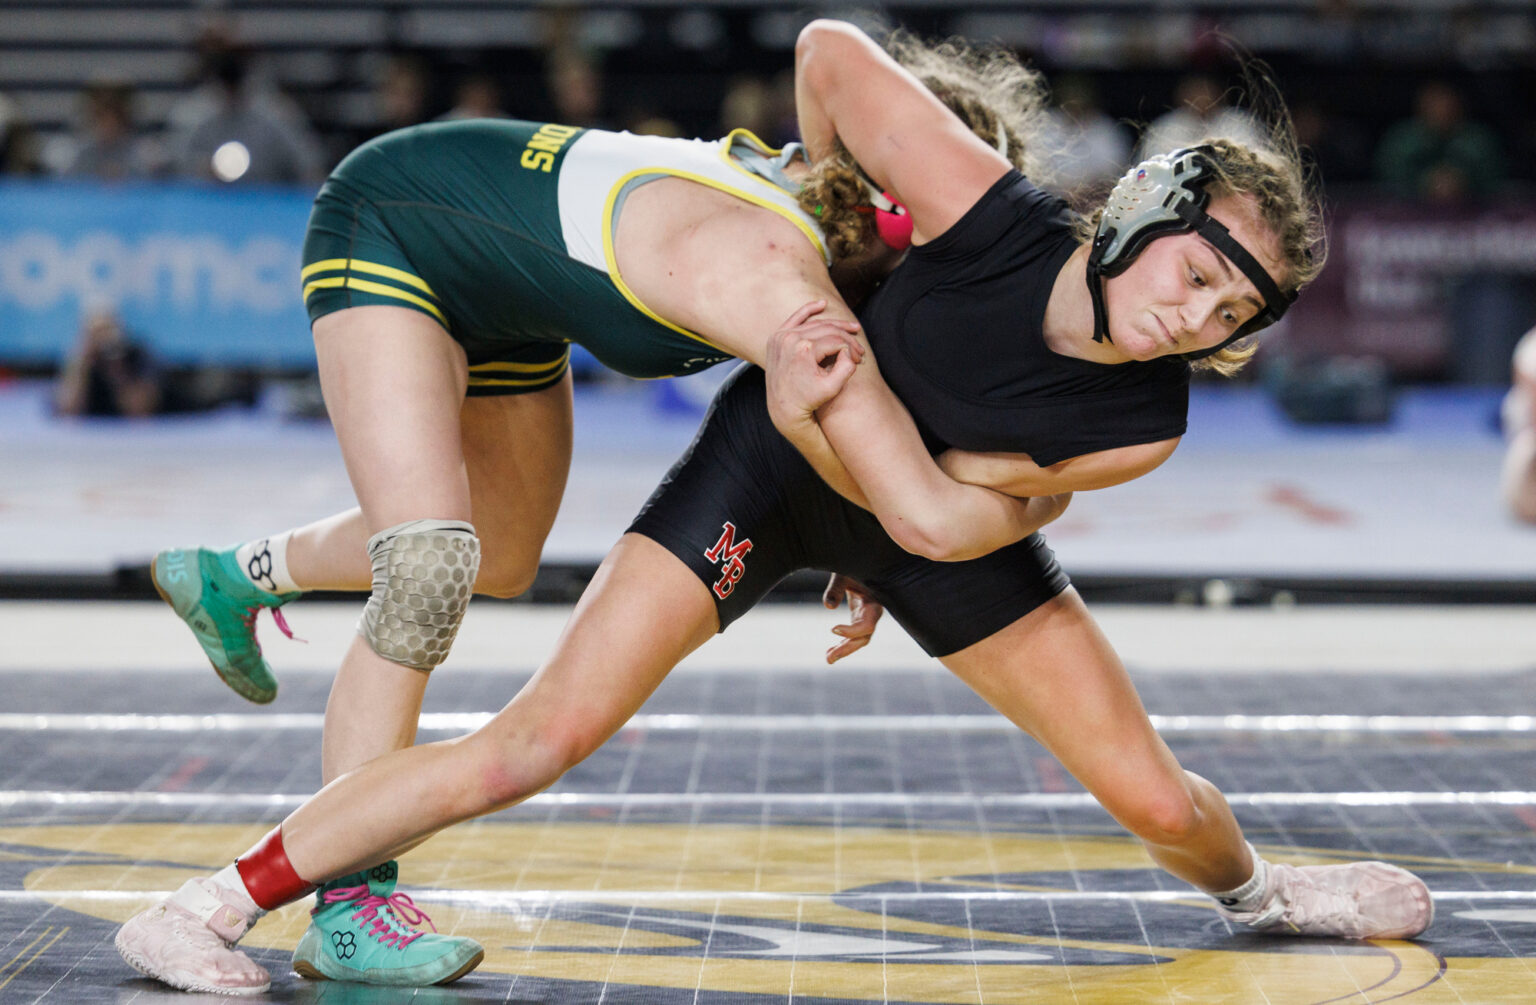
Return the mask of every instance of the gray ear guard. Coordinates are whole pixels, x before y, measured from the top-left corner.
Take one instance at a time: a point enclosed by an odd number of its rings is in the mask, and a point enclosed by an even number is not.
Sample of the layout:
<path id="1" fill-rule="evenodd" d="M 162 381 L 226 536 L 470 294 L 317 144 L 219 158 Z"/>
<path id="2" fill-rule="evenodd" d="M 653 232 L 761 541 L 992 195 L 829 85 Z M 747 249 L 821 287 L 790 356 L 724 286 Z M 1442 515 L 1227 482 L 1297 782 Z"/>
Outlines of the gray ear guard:
<path id="1" fill-rule="evenodd" d="M 1110 341 L 1103 288 L 1104 280 L 1125 271 L 1154 238 L 1193 230 L 1219 250 L 1253 283 L 1265 304 L 1262 309 L 1219 346 L 1182 355 L 1187 361 L 1208 357 L 1239 339 L 1276 322 L 1296 298 L 1296 290 L 1282 291 L 1259 263 L 1222 225 L 1204 212 L 1210 198 L 1205 186 L 1214 173 L 1210 159 L 1215 152 L 1206 145 L 1155 156 L 1131 168 L 1117 183 L 1109 197 L 1093 240 L 1087 265 L 1087 278 L 1094 311 L 1094 341 Z"/>

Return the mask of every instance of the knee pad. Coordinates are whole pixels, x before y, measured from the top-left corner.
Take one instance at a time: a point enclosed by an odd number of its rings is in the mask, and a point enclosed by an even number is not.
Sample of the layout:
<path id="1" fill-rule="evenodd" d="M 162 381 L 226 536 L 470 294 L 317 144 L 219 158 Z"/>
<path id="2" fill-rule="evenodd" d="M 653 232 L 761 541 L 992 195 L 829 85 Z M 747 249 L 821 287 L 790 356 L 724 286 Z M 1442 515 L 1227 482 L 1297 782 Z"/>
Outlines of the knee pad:
<path id="1" fill-rule="evenodd" d="M 461 521 L 414 520 L 388 528 L 371 537 L 366 545 L 372 566 L 372 593 L 359 624 L 359 632 L 379 655 L 397 664 L 429 672 L 447 657 L 473 589 L 480 561 L 480 545 L 472 525 Z"/>

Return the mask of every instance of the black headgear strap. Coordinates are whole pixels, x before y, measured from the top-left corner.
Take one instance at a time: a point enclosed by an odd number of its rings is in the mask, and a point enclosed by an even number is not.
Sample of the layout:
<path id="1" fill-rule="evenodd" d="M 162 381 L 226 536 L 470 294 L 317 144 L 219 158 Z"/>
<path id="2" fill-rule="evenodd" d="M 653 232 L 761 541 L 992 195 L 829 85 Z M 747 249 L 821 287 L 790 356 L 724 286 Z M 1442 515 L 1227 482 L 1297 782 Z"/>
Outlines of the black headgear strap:
<path id="1" fill-rule="evenodd" d="M 1228 228 L 1186 200 L 1175 207 L 1175 211 L 1189 223 L 1191 229 L 1215 247 L 1233 263 L 1255 287 L 1264 304 L 1259 311 L 1219 345 L 1181 355 L 1188 360 L 1197 360 L 1217 353 L 1237 340 L 1271 325 L 1280 319 L 1296 298 L 1297 290 L 1282 290 L 1262 266 L 1230 233 Z"/>
<path id="2" fill-rule="evenodd" d="M 1204 170 L 1197 177 L 1186 182 L 1181 192 L 1169 192 L 1168 201 L 1177 200 L 1171 208 L 1180 218 L 1143 227 L 1108 269 L 1102 263 L 1104 252 L 1116 234 L 1113 228 L 1095 237 L 1087 264 L 1087 275 L 1094 316 L 1094 342 L 1110 341 L 1103 285 L 1106 279 L 1126 270 L 1151 241 L 1159 237 L 1191 231 L 1198 234 L 1221 252 L 1252 282 L 1263 301 L 1261 310 L 1218 346 L 1182 354 L 1182 358 L 1193 361 L 1213 355 L 1240 339 L 1271 325 L 1281 317 L 1297 297 L 1297 290 L 1282 290 L 1257 260 L 1233 237 L 1225 226 L 1205 212 L 1204 206 L 1210 200 L 1203 184 L 1213 172 L 1206 156 L 1207 148 L 1197 147 L 1187 151 Z"/>

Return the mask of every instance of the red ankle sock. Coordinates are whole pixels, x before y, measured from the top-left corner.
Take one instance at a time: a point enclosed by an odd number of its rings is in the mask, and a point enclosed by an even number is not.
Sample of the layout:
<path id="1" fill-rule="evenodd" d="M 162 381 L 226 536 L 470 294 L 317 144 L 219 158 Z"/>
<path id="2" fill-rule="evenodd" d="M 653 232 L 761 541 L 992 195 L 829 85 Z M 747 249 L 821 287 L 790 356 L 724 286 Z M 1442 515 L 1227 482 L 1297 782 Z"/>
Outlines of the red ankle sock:
<path id="1" fill-rule="evenodd" d="M 316 889 L 317 885 L 301 878 L 293 868 L 283 848 L 281 828 L 277 827 L 267 834 L 249 851 L 236 860 L 235 866 L 250 896 L 261 909 L 269 911 L 300 899 Z"/>

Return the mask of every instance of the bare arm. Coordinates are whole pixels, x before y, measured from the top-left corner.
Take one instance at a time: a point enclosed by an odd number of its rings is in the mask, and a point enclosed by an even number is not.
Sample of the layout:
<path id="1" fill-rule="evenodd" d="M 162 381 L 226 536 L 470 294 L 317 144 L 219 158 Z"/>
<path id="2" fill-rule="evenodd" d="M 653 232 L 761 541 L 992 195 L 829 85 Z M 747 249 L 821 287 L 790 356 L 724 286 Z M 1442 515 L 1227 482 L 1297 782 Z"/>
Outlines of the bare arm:
<path id="1" fill-rule="evenodd" d="M 747 270 L 743 281 L 706 299 L 704 310 L 697 299 L 664 300 L 668 316 L 693 324 L 715 343 L 760 365 L 767 371 L 770 411 L 775 423 L 826 482 L 847 499 L 876 514 L 898 542 L 914 552 L 936 558 L 960 558 L 983 554 L 1028 535 L 1036 528 L 1022 504 L 973 485 L 961 485 L 943 473 L 925 447 L 908 412 L 885 386 L 868 358 L 855 367 L 845 366 L 868 351 L 850 311 L 837 295 L 820 260 L 783 255 Z M 867 370 L 853 381 L 872 385 L 869 415 L 845 421 L 830 442 L 816 421 L 816 409 L 839 391 L 849 374 Z M 802 297 L 784 309 L 789 318 L 775 331 L 762 333 L 763 322 L 790 296 Z M 885 481 L 877 491 L 866 483 L 867 471 L 883 472 Z M 851 458 L 862 458 L 860 470 L 851 470 Z M 788 247 L 803 255 L 798 243 Z M 830 358 L 827 370 L 818 365 Z"/>
<path id="2" fill-rule="evenodd" d="M 639 188 L 621 222 L 616 255 L 632 291 L 659 315 L 700 334 L 724 350 L 761 365 L 768 371 L 770 394 L 785 370 L 769 357 L 777 328 L 802 329 L 794 337 L 836 346 L 859 329 L 834 287 L 821 257 L 791 224 L 738 200 L 686 182 L 665 180 Z M 802 410 L 775 411 L 775 422 L 807 457 L 819 475 L 846 498 L 878 514 L 890 526 L 915 522 L 927 536 L 897 536 L 925 554 L 963 554 L 940 536 L 968 528 L 980 531 L 977 548 L 964 553 L 979 554 L 1028 534 L 1030 528 L 1019 520 L 1023 507 L 978 488 L 949 482 L 924 446 L 908 413 L 886 390 L 882 410 L 868 419 L 882 435 L 870 438 L 857 432 L 829 443 L 814 420 L 814 411 L 841 386 L 842 372 L 837 373 L 830 390 L 813 389 Z M 922 473 L 909 479 L 912 496 L 872 494 L 862 477 L 847 471 L 847 458 L 867 451 L 879 458 L 878 469 L 897 463 Z M 929 503 L 936 498 L 941 508 L 951 493 L 978 503 L 983 512 L 968 512 L 969 525 L 957 524 L 952 515 L 967 511 L 959 505 L 947 513 Z M 826 374 L 810 361 L 802 372 L 825 383 Z M 939 491 L 923 491 L 932 480 L 941 480 Z M 904 432 L 896 446 L 889 439 L 899 427 Z M 832 351 L 816 350 L 818 361 Z"/>
<path id="3" fill-rule="evenodd" d="M 873 508 L 820 429 L 815 411 L 843 388 L 858 362 L 867 350 L 856 337 L 857 325 L 839 331 L 827 323 L 807 323 L 824 302 L 814 301 L 801 307 L 767 343 L 764 365 L 766 376 L 768 410 L 776 428 L 791 442 L 824 481 L 844 498 L 867 510 Z"/>
<path id="4" fill-rule="evenodd" d="M 1536 328 L 1525 334 L 1517 344 L 1512 360 L 1513 386 L 1504 403 L 1504 422 L 1508 444 L 1501 475 L 1501 485 L 1506 502 L 1515 517 L 1525 522 L 1536 523 Z"/>
<path id="5" fill-rule="evenodd" d="M 908 413 L 881 378 L 872 357 L 867 357 L 852 375 L 842 393 L 819 410 L 820 427 L 829 444 L 869 499 L 871 509 L 891 537 L 907 551 L 940 561 L 956 561 L 983 555 L 1027 537 L 1056 515 L 1034 500 L 1023 499 L 974 483 L 959 482 L 940 469 L 927 452 Z"/>
<path id="6" fill-rule="evenodd" d="M 826 324 L 800 324 L 817 305 L 809 304 L 769 340 L 767 359 L 768 408 L 775 424 L 834 489 L 877 516 L 889 534 L 905 549 L 938 560 L 957 560 L 987 553 L 1018 540 L 1058 517 L 1071 493 L 1109 487 L 1145 475 L 1171 456 L 1179 438 L 1091 452 L 1041 468 L 1027 454 L 947 451 L 934 464 L 907 410 L 881 378 L 872 354 L 856 363 L 845 347 L 855 341 L 849 331 Z"/>
<path id="7" fill-rule="evenodd" d="M 1502 485 L 1506 501 L 1512 513 L 1522 521 L 1536 523 L 1536 426 L 1522 430 L 1511 439 L 1507 451 L 1502 473 Z"/>
<path id="8" fill-rule="evenodd" d="M 797 112 L 801 134 L 813 160 L 828 156 L 838 138 L 866 172 L 908 207 L 914 222 L 914 242 L 920 244 L 940 234 L 960 219 L 1011 166 L 1005 158 L 977 137 L 915 78 L 858 29 L 840 21 L 816 20 L 805 27 L 797 40 L 795 77 Z"/>
<path id="9" fill-rule="evenodd" d="M 803 29 L 796 49 L 796 96 L 802 135 L 813 158 L 826 156 L 839 138 L 876 182 L 894 192 L 912 212 L 917 243 L 943 232 L 962 216 L 1011 166 L 953 115 L 922 84 L 855 27 L 821 19 Z M 1028 535 L 1040 526 L 1024 502 L 957 483 L 933 464 L 910 416 L 884 382 L 871 358 L 856 369 L 840 394 L 817 413 L 820 401 L 803 411 L 775 408 L 775 423 L 835 488 L 875 513 L 892 537 L 906 549 L 929 557 L 953 560 L 984 554 Z M 864 497 L 845 491 L 829 471 L 837 460 Z M 778 372 L 769 365 L 771 402 Z"/>
<path id="10" fill-rule="evenodd" d="M 853 366 L 841 353 L 837 335 L 807 334 L 804 325 L 788 324 L 770 339 L 767 370 L 769 410 L 775 424 L 835 489 L 872 512 L 895 541 L 908 551 L 937 560 L 959 560 L 985 554 L 1026 537 L 1056 515 L 1041 505 L 953 479 L 938 467 L 923 443 L 909 414 L 882 380 L 872 355 Z"/>
<path id="11" fill-rule="evenodd" d="M 1030 496 L 1100 489 L 1130 481 L 1155 469 L 1171 455 L 1179 442 L 1178 437 L 1151 443 L 1114 448 L 1073 457 L 1047 467 L 1038 466 L 1026 453 L 984 453 L 950 450 L 939 456 L 939 465 L 951 477 L 961 482 L 986 486 L 1011 495 Z"/>

